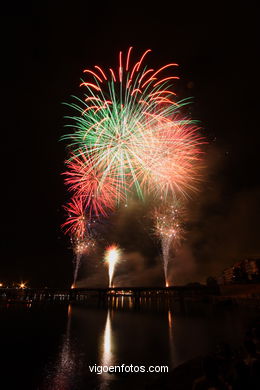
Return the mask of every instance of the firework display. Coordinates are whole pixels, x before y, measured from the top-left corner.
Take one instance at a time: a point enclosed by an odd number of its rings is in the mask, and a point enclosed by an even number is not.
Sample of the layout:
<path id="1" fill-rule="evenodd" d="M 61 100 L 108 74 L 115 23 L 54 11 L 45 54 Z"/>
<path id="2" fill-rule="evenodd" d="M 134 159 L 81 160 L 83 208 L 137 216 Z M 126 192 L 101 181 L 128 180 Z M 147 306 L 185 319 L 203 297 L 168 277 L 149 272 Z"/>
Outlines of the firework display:
<path id="1" fill-rule="evenodd" d="M 110 213 L 122 205 L 126 206 L 130 197 L 136 197 L 144 201 L 149 197 L 165 204 L 177 197 L 186 199 L 196 190 L 201 179 L 200 173 L 201 147 L 204 141 L 195 122 L 182 113 L 189 100 L 178 101 L 173 87 L 178 77 L 175 72 L 178 65 L 172 62 L 156 70 L 145 65 L 145 58 L 152 51 L 147 49 L 137 62 L 132 62 L 132 46 L 126 54 L 119 52 L 119 63 L 116 69 L 104 69 L 96 65 L 91 69 L 84 69 L 84 78 L 81 82 L 82 98 L 74 97 L 74 103 L 67 104 L 74 113 L 67 117 L 69 132 L 62 137 L 68 144 L 69 157 L 66 161 L 65 182 L 73 198 L 65 208 L 69 217 L 63 225 L 66 232 L 80 240 L 88 240 L 87 224 L 94 218 L 109 217 Z M 169 246 L 174 236 L 173 230 L 177 227 L 170 205 L 168 209 L 164 207 L 165 219 L 171 218 L 171 227 L 167 234 L 171 235 Z M 166 237 L 159 232 L 166 229 L 159 217 L 156 220 L 156 229 L 161 237 Z"/>

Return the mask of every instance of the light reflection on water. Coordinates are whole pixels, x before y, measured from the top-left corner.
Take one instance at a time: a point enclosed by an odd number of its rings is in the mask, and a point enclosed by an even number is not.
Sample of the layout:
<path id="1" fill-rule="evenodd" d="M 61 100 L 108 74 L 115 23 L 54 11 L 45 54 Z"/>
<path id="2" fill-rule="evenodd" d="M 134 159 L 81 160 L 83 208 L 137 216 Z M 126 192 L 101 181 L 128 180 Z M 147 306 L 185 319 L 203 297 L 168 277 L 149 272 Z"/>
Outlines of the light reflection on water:
<path id="1" fill-rule="evenodd" d="M 174 334 L 173 323 L 174 325 L 173 318 L 173 314 L 171 309 L 169 309 L 168 312 L 168 318 L 169 336 L 169 350 L 170 360 L 169 358 L 172 367 L 176 366 L 176 357 L 174 339 Z"/>
<path id="2" fill-rule="evenodd" d="M 107 315 L 106 323 L 103 337 L 101 345 L 101 351 L 102 351 L 100 360 L 99 364 L 103 366 L 110 366 L 115 365 L 115 360 L 113 351 L 114 349 L 114 343 L 112 331 L 111 326 L 111 317 L 110 310 L 108 310 Z M 109 382 L 114 379 L 114 375 L 105 372 L 100 375 L 100 390 L 104 390 L 109 388 Z M 118 305 L 118 302 L 115 304 Z"/>
<path id="3" fill-rule="evenodd" d="M 43 390 L 80 390 L 87 389 L 100 390 L 128 388 L 142 389 L 146 382 L 145 375 L 135 374 L 125 377 L 121 375 L 105 373 L 98 375 L 89 371 L 89 365 L 104 365 L 108 366 L 124 363 L 128 365 L 168 365 L 172 369 L 185 361 L 210 351 L 216 342 L 226 339 L 232 344 L 236 344 L 241 337 L 243 325 L 238 319 L 240 315 L 237 311 L 211 314 L 209 318 L 206 307 L 204 314 L 193 316 L 185 316 L 175 313 L 172 307 L 166 303 L 162 304 L 144 299 L 136 305 L 132 297 L 112 297 L 107 303 L 100 307 L 96 306 L 69 306 L 66 330 L 63 336 L 59 352 L 54 360 L 50 360 L 46 368 L 46 378 L 44 382 L 38 389 Z M 134 378 L 138 378 L 138 385 L 130 385 Z M 150 375 L 148 382 L 157 378 Z"/>
<path id="4" fill-rule="evenodd" d="M 112 345 L 111 323 L 110 315 L 110 311 L 108 310 L 106 322 L 103 339 L 102 347 L 103 351 L 101 359 L 101 364 L 104 365 L 111 365 L 113 364 Z"/>
<path id="5" fill-rule="evenodd" d="M 57 360 L 53 370 L 49 366 L 48 369 L 49 375 L 47 375 L 46 382 L 44 388 L 51 390 L 71 390 L 73 385 L 73 378 L 75 375 L 76 364 L 75 357 L 75 351 L 72 349 L 70 333 L 71 331 L 71 325 L 72 307 L 70 304 L 68 307 L 68 315 L 66 331 L 62 338 L 61 347 Z"/>

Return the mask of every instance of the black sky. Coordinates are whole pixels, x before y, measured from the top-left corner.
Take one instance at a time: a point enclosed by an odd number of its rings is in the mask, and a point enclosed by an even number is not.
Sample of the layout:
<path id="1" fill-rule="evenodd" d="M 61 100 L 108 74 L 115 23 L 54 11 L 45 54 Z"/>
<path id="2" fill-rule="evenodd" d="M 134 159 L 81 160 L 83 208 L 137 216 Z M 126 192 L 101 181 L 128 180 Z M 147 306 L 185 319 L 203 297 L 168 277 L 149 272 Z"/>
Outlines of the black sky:
<path id="1" fill-rule="evenodd" d="M 1 177 L 2 187 L 0 280 L 29 280 L 32 285 L 70 285 L 72 269 L 71 254 L 68 241 L 59 230 L 64 217 L 62 206 L 66 196 L 61 176 L 65 154 L 65 145 L 58 140 L 62 134 L 66 109 L 61 103 L 70 100 L 70 95 L 79 93 L 78 85 L 83 69 L 96 64 L 115 65 L 119 50 L 126 50 L 130 45 L 135 47 L 137 55 L 148 48 L 152 48 L 151 62 L 157 66 L 174 61 L 179 63 L 181 80 L 178 87 L 179 97 L 194 96 L 194 103 L 191 108 L 193 117 L 201 121 L 202 131 L 209 141 L 208 152 L 208 177 L 191 215 L 190 235 L 186 244 L 198 264 L 197 279 L 208 274 L 218 272 L 235 259 L 245 255 L 260 254 L 260 246 L 258 238 L 259 187 L 259 170 L 258 87 L 258 15 L 257 8 L 249 2 L 220 3 L 184 2 L 159 3 L 155 5 L 142 3 L 73 1 L 75 2 L 53 1 L 21 2 L 15 1 L 1 5 L 1 100 L 2 114 L 1 119 L 2 151 Z M 149 257 L 149 238 L 146 249 Z"/>

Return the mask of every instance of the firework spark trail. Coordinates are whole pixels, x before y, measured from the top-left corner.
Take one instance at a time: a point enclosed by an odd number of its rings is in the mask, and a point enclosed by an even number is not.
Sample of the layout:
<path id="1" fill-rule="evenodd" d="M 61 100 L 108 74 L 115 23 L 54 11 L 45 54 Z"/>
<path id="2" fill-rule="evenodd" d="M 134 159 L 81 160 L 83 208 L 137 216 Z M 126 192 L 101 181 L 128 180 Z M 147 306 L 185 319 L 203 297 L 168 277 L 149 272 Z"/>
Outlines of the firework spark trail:
<path id="1" fill-rule="evenodd" d="M 108 266 L 109 282 L 109 286 L 110 288 L 113 287 L 113 283 L 112 285 L 115 267 L 117 263 L 120 259 L 121 253 L 120 249 L 115 245 L 114 244 L 106 248 L 105 258 L 105 262 L 106 262 Z"/>
<path id="2" fill-rule="evenodd" d="M 73 281 L 72 288 L 74 288 L 76 283 L 77 278 L 82 256 L 85 253 L 90 251 L 94 246 L 94 241 L 92 237 L 88 234 L 87 229 L 87 224 L 89 224 L 86 219 L 84 202 L 83 198 L 79 196 L 80 197 L 73 197 L 71 201 L 68 205 L 64 207 L 68 214 L 67 220 L 62 226 L 65 230 L 65 232 L 70 234 L 74 253 L 75 253 L 75 260 Z"/>
<path id="3" fill-rule="evenodd" d="M 81 260 L 83 255 L 89 253 L 94 248 L 95 244 L 95 242 L 93 238 L 84 236 L 86 237 L 81 239 L 77 238 L 73 241 L 72 239 L 73 248 L 75 255 L 75 261 L 74 274 L 72 288 L 75 288 L 79 270 L 81 264 Z"/>
<path id="4" fill-rule="evenodd" d="M 82 254 L 78 253 L 77 252 L 75 259 L 75 264 L 73 278 L 73 282 L 71 288 L 76 288 L 76 283 L 78 276 L 79 269 L 80 267 Z"/>
<path id="5" fill-rule="evenodd" d="M 166 287 L 168 287 L 168 268 L 170 252 L 171 247 L 175 247 L 175 251 L 180 244 L 183 237 L 183 229 L 182 225 L 183 215 L 183 209 L 178 202 L 174 202 L 174 204 L 163 206 L 155 210 L 154 214 L 155 224 L 155 234 L 160 238 L 162 250 L 163 260 L 164 272 Z"/>

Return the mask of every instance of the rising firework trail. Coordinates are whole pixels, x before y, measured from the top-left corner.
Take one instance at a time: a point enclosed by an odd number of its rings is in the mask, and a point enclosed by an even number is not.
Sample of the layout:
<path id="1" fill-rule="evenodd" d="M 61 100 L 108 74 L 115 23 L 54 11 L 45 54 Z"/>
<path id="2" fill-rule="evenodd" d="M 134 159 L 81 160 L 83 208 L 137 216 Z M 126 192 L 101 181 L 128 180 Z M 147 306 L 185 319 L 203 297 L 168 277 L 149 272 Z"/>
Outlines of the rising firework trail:
<path id="1" fill-rule="evenodd" d="M 168 267 L 171 248 L 176 251 L 180 243 L 183 238 L 184 231 L 183 230 L 183 210 L 180 206 L 179 202 L 175 202 L 169 206 L 170 205 L 163 205 L 158 209 L 155 210 L 154 215 L 155 226 L 154 229 L 155 233 L 159 238 L 161 243 L 163 262 L 165 282 L 167 288 L 169 284 L 168 277 Z"/>
<path id="2" fill-rule="evenodd" d="M 71 239 L 75 256 L 75 263 L 74 270 L 73 283 L 71 287 L 71 288 L 75 288 L 76 287 L 76 283 L 78 276 L 79 269 L 81 264 L 82 256 L 88 254 L 92 251 L 95 246 L 95 242 L 93 238 L 89 236 L 85 235 L 84 238 L 79 238 Z"/>
<path id="3" fill-rule="evenodd" d="M 61 227 L 65 229 L 65 233 L 70 233 L 74 254 L 75 254 L 74 267 L 73 283 L 71 288 L 75 288 L 77 278 L 81 260 L 82 255 L 84 252 L 84 246 L 86 231 L 86 220 L 84 202 L 82 197 L 73 197 L 70 203 L 67 204 L 64 208 L 68 214 L 67 221 Z"/>
<path id="4" fill-rule="evenodd" d="M 118 262 L 119 261 L 121 256 L 121 252 L 119 248 L 115 245 L 114 244 L 106 248 L 105 259 L 105 261 L 108 267 L 109 281 L 109 288 L 113 287 L 113 283 L 112 285 L 114 273 L 115 267 Z"/>

